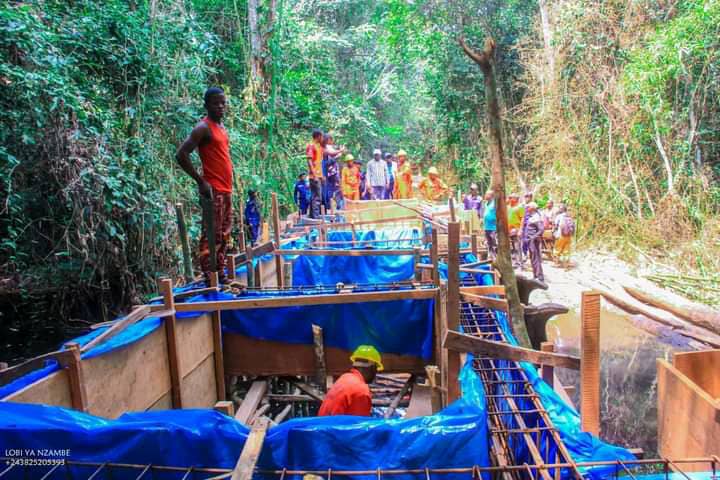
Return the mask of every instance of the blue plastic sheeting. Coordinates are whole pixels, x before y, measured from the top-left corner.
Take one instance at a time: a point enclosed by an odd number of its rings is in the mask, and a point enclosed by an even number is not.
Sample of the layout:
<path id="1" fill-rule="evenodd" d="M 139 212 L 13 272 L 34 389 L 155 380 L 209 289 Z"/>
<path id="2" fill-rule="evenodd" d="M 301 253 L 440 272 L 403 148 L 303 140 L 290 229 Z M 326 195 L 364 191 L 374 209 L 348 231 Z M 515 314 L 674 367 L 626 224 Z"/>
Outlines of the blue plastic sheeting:
<path id="1" fill-rule="evenodd" d="M 489 465 L 485 403 L 480 395 L 468 395 L 435 415 L 406 420 L 385 420 L 343 416 L 293 419 L 272 428 L 268 432 L 258 464 L 259 469 L 346 470 L 445 468 L 465 468 Z M 233 468 L 247 438 L 248 429 L 232 418 L 210 410 L 176 410 L 125 414 L 116 420 L 108 420 L 64 408 L 0 402 L 0 453 L 10 449 L 56 449 L 69 450 L 70 456 L 56 455 L 67 460 L 182 466 Z M 475 374 L 462 377 L 464 391 L 475 392 L 483 390 Z M 134 478 L 139 474 L 113 469 L 113 479 Z M 49 479 L 66 478 L 64 470 L 60 469 Z M 8 474 L 10 479 L 24 478 L 19 470 Z M 180 478 L 182 475 L 156 475 L 152 478 Z M 38 478 L 47 471 L 46 467 L 34 470 Z"/>
<path id="2" fill-rule="evenodd" d="M 259 339 L 298 344 L 313 344 L 312 323 L 322 327 L 325 345 L 352 351 L 359 345 L 368 344 L 376 346 L 380 352 L 418 356 L 428 361 L 432 356 L 434 299 L 421 300 L 404 300 L 333 305 L 320 305 L 285 307 L 268 309 L 227 310 L 222 312 L 223 331 L 235 333 Z"/>
<path id="3" fill-rule="evenodd" d="M 414 257 L 410 255 L 390 255 L 386 256 L 287 256 L 288 259 L 295 259 L 293 263 L 293 286 L 336 284 L 340 282 L 348 284 L 384 284 L 411 280 L 414 276 Z M 419 230 L 396 229 L 390 230 L 356 232 L 357 241 L 394 240 L 390 242 L 375 243 L 353 248 L 358 250 L 379 249 L 406 249 L 421 245 L 421 239 Z M 352 231 L 329 231 L 327 241 L 338 242 L 346 242 L 322 247 L 324 249 L 353 249 Z M 287 249 L 305 249 L 308 245 L 307 239 L 302 239 L 286 246 Z"/>
<path id="4" fill-rule="evenodd" d="M 582 431 L 579 414 L 575 409 L 565 403 L 559 396 L 538 374 L 536 369 L 532 364 L 525 362 L 519 362 L 554 425 L 558 430 L 561 438 L 575 462 L 583 462 L 613 460 L 634 460 L 635 456 L 626 449 L 608 444 L 589 433 Z M 599 479 L 615 472 L 615 466 L 608 466 L 586 467 L 580 470 L 590 478 Z M 495 312 L 499 323 L 509 343 L 519 345 L 510 331 L 505 313 Z M 531 408 L 530 402 L 519 399 L 518 404 L 519 408 L 524 409 Z M 517 452 L 518 458 L 529 458 L 529 454 L 520 448 Z M 502 374 L 520 378 L 520 374 L 507 371 Z M 506 361 L 498 361 L 497 366 L 501 367 L 505 365 Z"/>

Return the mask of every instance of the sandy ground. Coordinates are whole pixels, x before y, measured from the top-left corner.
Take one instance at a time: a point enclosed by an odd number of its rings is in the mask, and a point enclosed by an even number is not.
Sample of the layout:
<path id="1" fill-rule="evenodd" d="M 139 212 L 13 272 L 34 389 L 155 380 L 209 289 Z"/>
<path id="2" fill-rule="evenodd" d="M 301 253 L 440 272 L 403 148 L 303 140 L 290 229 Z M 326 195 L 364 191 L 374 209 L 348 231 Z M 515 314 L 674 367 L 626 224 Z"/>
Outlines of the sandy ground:
<path id="1" fill-rule="evenodd" d="M 571 309 L 579 309 L 582 291 L 600 289 L 608 291 L 635 305 L 641 305 L 623 290 L 624 285 L 639 289 L 647 293 L 674 303 L 689 303 L 687 299 L 660 287 L 645 278 L 649 274 L 661 272 L 671 272 L 668 267 L 657 263 L 641 255 L 637 259 L 637 265 L 632 265 L 620 259 L 612 253 L 596 250 L 586 250 L 573 253 L 569 268 L 559 268 L 551 261 L 547 260 L 542 264 L 549 289 L 545 291 L 539 290 L 534 291 L 530 299 L 532 304 L 551 302 L 559 303 Z M 603 307 L 611 311 L 622 312 L 607 302 L 603 302 Z M 665 312 L 642 305 L 646 308 L 660 315 L 667 315 Z M 532 277 L 532 271 L 526 268 L 524 274 Z"/>

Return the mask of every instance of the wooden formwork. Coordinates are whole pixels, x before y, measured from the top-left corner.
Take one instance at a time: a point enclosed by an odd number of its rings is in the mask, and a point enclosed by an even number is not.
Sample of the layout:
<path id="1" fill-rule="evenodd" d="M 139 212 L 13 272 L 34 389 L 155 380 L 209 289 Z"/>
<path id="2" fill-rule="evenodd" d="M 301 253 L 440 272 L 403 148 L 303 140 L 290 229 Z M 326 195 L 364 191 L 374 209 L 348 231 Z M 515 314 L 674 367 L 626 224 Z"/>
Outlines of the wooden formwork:
<path id="1" fill-rule="evenodd" d="M 720 349 L 705 351 L 674 353 L 672 363 L 662 359 L 657 359 L 658 397 L 658 435 L 659 453 L 663 456 L 676 458 L 720 455 Z M 691 471 L 701 471 L 702 467 L 693 466 L 686 467 Z"/>

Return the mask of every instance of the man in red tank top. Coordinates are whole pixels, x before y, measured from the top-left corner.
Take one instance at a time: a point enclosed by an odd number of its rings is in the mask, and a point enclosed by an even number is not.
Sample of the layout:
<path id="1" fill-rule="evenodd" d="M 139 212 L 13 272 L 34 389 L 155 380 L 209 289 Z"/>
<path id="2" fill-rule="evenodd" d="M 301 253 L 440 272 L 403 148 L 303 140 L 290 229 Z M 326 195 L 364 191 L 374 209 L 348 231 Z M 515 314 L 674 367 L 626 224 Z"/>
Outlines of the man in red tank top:
<path id="1" fill-rule="evenodd" d="M 206 199 L 212 199 L 214 210 L 214 217 L 217 268 L 221 282 L 225 280 L 225 256 L 232 225 L 232 199 L 233 169 L 230 155 L 228 134 L 222 123 L 226 108 L 226 98 L 223 90 L 217 87 L 211 87 L 206 90 L 203 101 L 208 115 L 198 123 L 177 151 L 176 158 L 181 168 L 197 182 L 199 194 Z M 210 257 L 207 232 L 203 231 L 199 247 L 199 253 L 201 268 L 207 280 L 210 269 Z M 202 164 L 202 176 L 197 172 L 191 160 L 191 154 L 197 148 Z"/>

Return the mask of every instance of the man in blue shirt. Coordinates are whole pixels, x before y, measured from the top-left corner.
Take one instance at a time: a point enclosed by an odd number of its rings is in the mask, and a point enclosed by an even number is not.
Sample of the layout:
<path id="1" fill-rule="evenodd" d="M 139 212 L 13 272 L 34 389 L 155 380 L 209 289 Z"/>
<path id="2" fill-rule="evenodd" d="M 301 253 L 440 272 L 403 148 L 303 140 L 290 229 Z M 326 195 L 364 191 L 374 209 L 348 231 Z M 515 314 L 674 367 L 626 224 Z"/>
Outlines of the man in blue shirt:
<path id="1" fill-rule="evenodd" d="M 257 192 L 250 190 L 248 193 L 248 200 L 245 207 L 244 215 L 244 219 L 247 229 L 248 229 L 249 239 L 252 246 L 256 244 L 260 231 L 261 216 L 260 215 L 260 208 L 257 196 Z"/>
<path id="2" fill-rule="evenodd" d="M 310 195 L 309 184 L 306 178 L 306 173 L 301 173 L 298 178 L 298 180 L 295 185 L 294 192 L 294 201 L 299 210 L 301 215 L 307 215 L 310 199 Z"/>
<path id="3" fill-rule="evenodd" d="M 497 251 L 497 228 L 496 207 L 492 190 L 488 190 L 485 194 L 483 208 L 483 219 L 485 235 L 488 251 L 488 258 L 495 259 Z"/>

